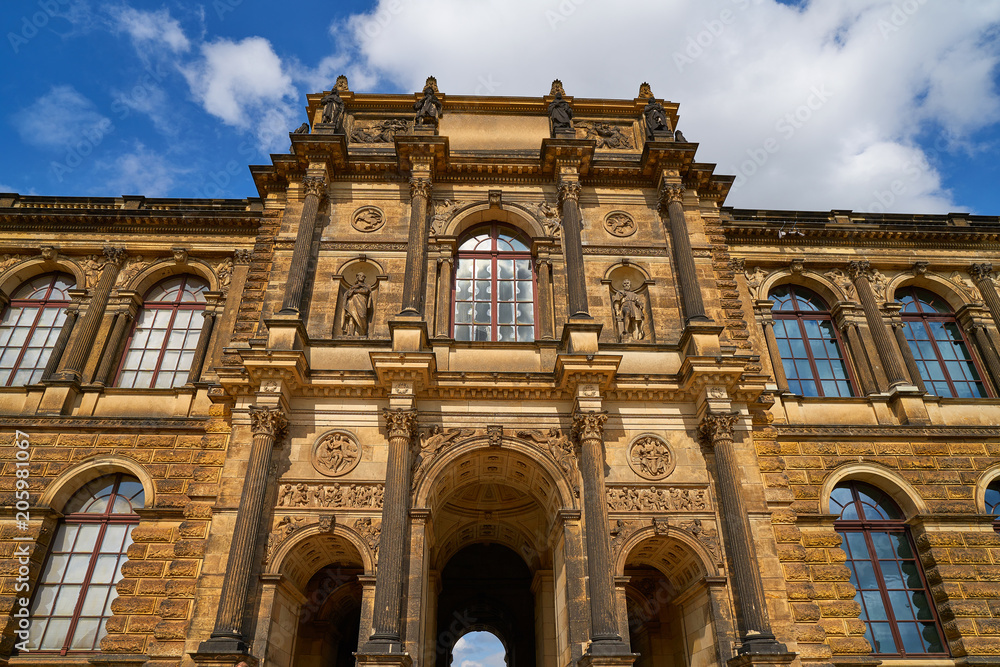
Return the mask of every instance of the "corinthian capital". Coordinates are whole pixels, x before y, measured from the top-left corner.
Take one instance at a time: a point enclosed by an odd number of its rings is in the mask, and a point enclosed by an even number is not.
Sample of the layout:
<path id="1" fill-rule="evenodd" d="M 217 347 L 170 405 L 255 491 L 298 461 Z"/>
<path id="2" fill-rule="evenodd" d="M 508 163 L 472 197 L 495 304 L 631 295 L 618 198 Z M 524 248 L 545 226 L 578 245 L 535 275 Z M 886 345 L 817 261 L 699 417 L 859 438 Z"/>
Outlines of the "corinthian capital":
<path id="1" fill-rule="evenodd" d="M 431 196 L 432 184 L 429 178 L 411 177 L 409 182 L 410 188 L 410 195 L 411 199 L 415 198 L 419 196 L 427 199 Z"/>
<path id="2" fill-rule="evenodd" d="M 991 280 L 993 269 L 992 263 L 974 263 L 969 268 L 969 273 L 975 281 Z"/>
<path id="3" fill-rule="evenodd" d="M 283 412 L 279 409 L 251 407 L 249 415 L 251 420 L 251 429 L 254 435 L 261 434 L 268 435 L 278 440 L 282 438 L 287 427 L 287 420 Z"/>
<path id="4" fill-rule="evenodd" d="M 861 278 L 871 279 L 871 266 L 869 260 L 855 260 L 848 263 L 848 274 L 853 282 Z"/>
<path id="5" fill-rule="evenodd" d="M 104 246 L 103 252 L 109 263 L 120 265 L 128 255 L 124 247 Z"/>
<path id="6" fill-rule="evenodd" d="M 713 447 L 724 441 L 732 441 L 734 428 L 735 425 L 739 419 L 739 415 L 735 413 L 729 414 L 708 414 L 703 420 L 700 426 L 700 433 L 706 445 Z"/>
<path id="7" fill-rule="evenodd" d="M 403 410 L 398 408 L 396 410 L 386 409 L 383 410 L 383 416 L 385 420 L 389 438 L 402 438 L 411 439 L 416 427 L 417 412 L 413 411 Z"/>
<path id="8" fill-rule="evenodd" d="M 604 425 L 608 417 L 606 412 L 600 412 L 592 411 L 586 412 L 580 411 L 573 414 L 573 432 L 576 438 L 581 441 L 591 439 L 603 439 L 603 433 Z"/>
<path id="9" fill-rule="evenodd" d="M 558 193 L 560 202 L 569 199 L 577 201 L 582 188 L 578 182 L 574 181 L 563 181 L 559 184 Z"/>
<path id="10" fill-rule="evenodd" d="M 659 207 L 664 208 L 674 202 L 682 203 L 684 191 L 684 187 L 680 184 L 665 183 L 660 189 L 659 194 Z"/>
<path id="11" fill-rule="evenodd" d="M 302 183 L 306 196 L 315 196 L 321 198 L 325 192 L 326 184 L 325 178 L 318 176 L 304 178 Z"/>

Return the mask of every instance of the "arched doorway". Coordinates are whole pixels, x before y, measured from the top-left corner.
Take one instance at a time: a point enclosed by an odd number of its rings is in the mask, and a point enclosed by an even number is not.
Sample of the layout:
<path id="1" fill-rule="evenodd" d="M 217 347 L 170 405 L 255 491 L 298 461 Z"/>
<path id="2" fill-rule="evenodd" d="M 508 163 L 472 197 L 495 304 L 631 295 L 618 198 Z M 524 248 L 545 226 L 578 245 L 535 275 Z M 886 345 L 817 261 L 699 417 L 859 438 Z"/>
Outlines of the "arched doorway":
<path id="1" fill-rule="evenodd" d="M 304 591 L 307 601 L 300 612 L 293 663 L 294 667 L 351 667 L 355 662 L 353 654 L 358 648 L 362 602 L 362 590 L 355 573 L 349 573 L 339 566 L 326 566 L 311 578 Z"/>
<path id="2" fill-rule="evenodd" d="M 454 647 L 457 641 L 468 632 L 485 631 L 494 633 L 506 650 L 507 664 L 511 667 L 535 667 L 534 595 L 531 590 L 532 574 L 525 562 L 509 548 L 498 544 L 474 544 L 464 548 L 451 558 L 441 574 L 441 592 L 438 598 L 437 631 L 438 656 L 437 667 L 448 667 L 453 664 Z"/>
<path id="3" fill-rule="evenodd" d="M 483 630 L 477 630 L 463 635 L 455 644 L 452 654 L 452 662 L 455 667 L 461 667 L 467 662 L 474 663 L 483 667 L 505 667 L 508 663 L 507 648 L 496 634 Z"/>

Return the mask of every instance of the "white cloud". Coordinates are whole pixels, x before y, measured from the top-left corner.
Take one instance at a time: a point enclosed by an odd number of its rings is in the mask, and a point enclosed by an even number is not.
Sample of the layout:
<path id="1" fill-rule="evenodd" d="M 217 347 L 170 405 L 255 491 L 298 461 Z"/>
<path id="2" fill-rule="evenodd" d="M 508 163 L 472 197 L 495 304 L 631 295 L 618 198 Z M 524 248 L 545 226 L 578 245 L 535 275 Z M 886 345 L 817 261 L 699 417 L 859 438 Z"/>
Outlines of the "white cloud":
<path id="1" fill-rule="evenodd" d="M 512 0 L 471 3 L 464 0 L 381 0 L 373 10 L 330 26 L 342 53 L 353 54 L 349 67 L 388 86 L 418 91 L 427 75 L 435 75 L 443 92 L 538 96 L 547 93 L 552 79 L 560 78 L 570 96 L 634 98 L 641 81 L 650 81 L 655 94 L 680 104 L 680 128 L 689 140 L 701 143 L 698 160 L 718 163 L 717 172 L 741 177 L 727 203 L 738 207 L 840 209 L 944 212 L 962 207 L 942 185 L 935 152 L 969 144 L 971 134 L 1000 122 L 1000 103 L 995 84 L 1000 6 L 995 0 L 970 0 L 960 5 L 919 0 L 845 0 L 837 3 L 814 1 L 795 8 L 770 0 L 708 0 L 699 3 L 580 0 Z M 943 134 L 937 148 L 922 147 L 917 140 L 934 131 Z"/>
<path id="2" fill-rule="evenodd" d="M 191 45 L 177 19 L 171 17 L 169 10 L 165 8 L 154 12 L 137 10 L 130 7 L 109 7 L 115 30 L 127 33 L 140 54 L 149 48 L 165 48 L 175 53 L 182 53 L 188 51 Z"/>
<path id="3" fill-rule="evenodd" d="M 201 45 L 201 58 L 182 69 L 195 98 L 207 112 L 219 118 L 228 125 L 254 132 L 261 147 L 265 149 L 287 149 L 287 133 L 293 128 L 296 114 L 292 106 L 298 95 L 291 78 L 268 40 L 260 37 L 250 37 L 238 42 L 222 39 Z"/>
<path id="4" fill-rule="evenodd" d="M 105 183 L 108 190 L 122 194 L 140 194 L 150 197 L 166 197 L 175 184 L 178 177 L 192 170 L 171 163 L 167 158 L 146 148 L 143 144 L 137 142 L 131 152 L 119 154 L 112 162 L 96 162 L 97 169 L 108 173 Z"/>
<path id="5" fill-rule="evenodd" d="M 11 119 L 24 142 L 30 145 L 50 149 L 68 149 L 82 141 L 99 142 L 101 138 L 113 130 L 113 124 L 110 119 L 100 113 L 94 103 L 70 85 L 56 85 L 29 106 L 14 113 Z"/>
<path id="6" fill-rule="evenodd" d="M 462 667 L 505 667 L 505 650 L 497 637 L 489 632 L 475 631 L 463 635 L 455 644 L 453 648 L 453 662 Z"/>

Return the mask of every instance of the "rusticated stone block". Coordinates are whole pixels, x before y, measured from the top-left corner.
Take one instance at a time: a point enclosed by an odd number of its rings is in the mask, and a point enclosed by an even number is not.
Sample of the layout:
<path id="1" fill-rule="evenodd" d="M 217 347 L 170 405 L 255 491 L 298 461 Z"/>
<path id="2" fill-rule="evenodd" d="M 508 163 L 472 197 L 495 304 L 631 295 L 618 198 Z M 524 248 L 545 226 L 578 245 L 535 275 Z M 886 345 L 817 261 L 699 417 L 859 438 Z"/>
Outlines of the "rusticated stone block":
<path id="1" fill-rule="evenodd" d="M 127 623 L 128 617 L 124 616 L 113 616 L 106 621 L 105 627 L 108 633 L 113 634 L 124 633 Z"/>
<path id="2" fill-rule="evenodd" d="M 875 453 L 880 456 L 891 455 L 907 455 L 912 454 L 912 449 L 910 443 L 875 442 L 874 445 Z"/>
<path id="3" fill-rule="evenodd" d="M 794 602 L 790 604 L 792 615 L 796 622 L 809 623 L 813 623 L 817 621 L 821 618 L 821 613 L 819 605 L 815 603 Z"/>
<path id="4" fill-rule="evenodd" d="M 983 549 L 969 548 L 951 548 L 949 551 L 952 562 L 958 564 L 967 563 L 990 563 L 989 552 Z"/>
<path id="5" fill-rule="evenodd" d="M 793 488 L 795 498 L 799 500 L 815 500 L 819 498 L 819 487 L 814 485 L 798 485 Z"/>
<path id="6" fill-rule="evenodd" d="M 127 548 L 126 553 L 127 556 L 130 561 L 145 559 L 148 548 L 148 544 L 144 543 L 133 543 Z"/>
<path id="7" fill-rule="evenodd" d="M 184 508 L 184 517 L 190 519 L 211 519 L 212 515 L 212 508 L 210 504 L 206 503 L 188 503 Z"/>
<path id="8" fill-rule="evenodd" d="M 976 631 L 981 635 L 1000 635 L 1000 619 L 976 619 L 974 622 L 976 626 Z"/>
<path id="9" fill-rule="evenodd" d="M 129 617 L 128 626 L 129 632 L 136 633 L 148 633 L 153 631 L 159 621 L 159 617 L 154 615 L 134 615 Z"/>
<path id="10" fill-rule="evenodd" d="M 799 485 L 808 483 L 808 476 L 805 470 L 794 470 L 786 469 L 785 473 L 788 478 L 791 485 Z"/>
<path id="11" fill-rule="evenodd" d="M 187 622 L 182 620 L 173 620 L 169 621 L 162 621 L 155 627 L 154 636 L 157 640 L 183 640 L 186 636 L 187 626 Z"/>
<path id="12" fill-rule="evenodd" d="M 161 479 L 155 481 L 156 489 L 159 494 L 178 494 L 183 493 L 185 485 L 185 480 L 181 479 Z"/>
<path id="13" fill-rule="evenodd" d="M 831 647 L 827 644 L 799 644 L 799 652 L 800 658 L 803 663 L 812 662 L 820 662 L 829 659 L 832 655 Z"/>
<path id="14" fill-rule="evenodd" d="M 988 532 L 968 532 L 964 533 L 964 540 L 966 545 L 973 546 L 1000 547 L 1000 533 L 993 531 Z"/>
<path id="15" fill-rule="evenodd" d="M 173 545 L 164 543 L 157 543 L 148 545 L 147 556 L 145 557 L 149 560 L 155 559 L 168 560 L 172 558 L 174 554 Z"/>
<path id="16" fill-rule="evenodd" d="M 169 450 L 162 449 L 154 451 L 152 461 L 160 463 L 186 463 L 190 462 L 191 456 L 190 450 Z"/>
<path id="17" fill-rule="evenodd" d="M 109 635 L 103 638 L 100 644 L 102 653 L 115 654 L 140 654 L 144 652 L 145 644 L 145 636 L 128 634 L 126 635 Z"/>
<path id="18" fill-rule="evenodd" d="M 843 456 L 869 455 L 875 453 L 875 448 L 872 442 L 840 442 L 838 445 L 838 453 Z"/>
<path id="19" fill-rule="evenodd" d="M 858 618 L 861 612 L 861 608 L 859 603 L 853 601 L 836 600 L 818 602 L 823 618 Z"/>
<path id="20" fill-rule="evenodd" d="M 119 595 L 131 595 L 135 594 L 137 589 L 139 580 L 132 578 L 121 578 L 114 587 Z"/>
<path id="21" fill-rule="evenodd" d="M 192 479 L 197 482 L 204 483 L 212 482 L 213 483 L 218 482 L 221 473 L 221 469 L 217 467 L 194 466 L 192 469 L 191 474 Z"/>
<path id="22" fill-rule="evenodd" d="M 801 532 L 797 527 L 788 525 L 774 525 L 773 528 L 775 534 L 775 538 L 778 543 L 799 543 L 801 538 Z"/>
<path id="23" fill-rule="evenodd" d="M 900 469 L 932 469 L 936 467 L 935 458 L 928 456 L 915 456 L 911 457 L 899 457 L 898 461 Z"/>
<path id="24" fill-rule="evenodd" d="M 979 617 L 988 618 L 990 615 L 990 608 L 985 600 L 949 600 L 938 605 L 938 610 L 939 614 L 943 620 L 950 620 L 955 618 L 972 617 Z"/>
<path id="25" fill-rule="evenodd" d="M 806 582 L 787 582 L 786 587 L 787 595 L 790 600 L 808 600 L 813 599 L 814 593 L 814 587 L 812 583 Z"/>
<path id="26" fill-rule="evenodd" d="M 845 627 L 843 618 L 822 618 L 817 622 L 823 629 L 826 634 L 830 636 L 846 636 L 846 627 Z"/>
<path id="27" fill-rule="evenodd" d="M 990 637 L 963 637 L 961 641 L 962 647 L 966 655 L 1000 655 L 1000 638 Z"/>
<path id="28" fill-rule="evenodd" d="M 872 648 L 864 637 L 850 636 L 852 637 L 839 637 L 831 638 L 829 644 L 834 655 L 866 655 L 871 653 Z"/>
<path id="29" fill-rule="evenodd" d="M 814 643 L 820 643 L 824 642 L 826 638 L 826 634 L 823 628 L 819 625 L 810 625 L 806 626 L 796 626 L 795 631 L 796 640 L 799 642 Z"/>
<path id="30" fill-rule="evenodd" d="M 170 435 L 148 434 L 143 434 L 138 436 L 136 443 L 136 447 L 142 447 L 155 449 L 168 448 L 173 448 L 175 442 L 176 436 Z"/>
<path id="31" fill-rule="evenodd" d="M 92 448 L 96 440 L 97 436 L 92 434 L 70 433 L 63 433 L 59 435 L 58 443 L 60 447 L 79 448 Z"/>
<path id="32" fill-rule="evenodd" d="M 829 565 L 816 565 L 810 566 L 811 578 L 815 581 L 848 581 L 850 578 L 850 571 L 845 565 L 837 564 Z"/>
<path id="33" fill-rule="evenodd" d="M 173 538 L 173 529 L 168 527 L 164 527 L 145 525 L 141 524 L 136 526 L 131 533 L 131 537 L 134 542 L 170 542 Z"/>
<path id="34" fill-rule="evenodd" d="M 201 557 L 205 554 L 206 540 L 180 540 L 174 544 L 173 551 L 175 556 L 180 557 Z"/>
<path id="35" fill-rule="evenodd" d="M 824 467 L 821 457 L 817 456 L 799 456 L 797 457 L 790 457 L 787 462 L 787 467 L 797 469 L 818 469 Z"/>
<path id="36" fill-rule="evenodd" d="M 960 547 L 965 545 L 962 533 L 953 531 L 926 531 L 915 536 L 915 541 L 919 549 L 923 549 L 937 547 Z"/>
<path id="37" fill-rule="evenodd" d="M 1000 581 L 1000 567 L 992 564 L 990 565 L 976 565 L 974 568 L 975 577 L 984 581 Z"/>
<path id="38" fill-rule="evenodd" d="M 154 608 L 155 600 L 154 598 L 142 596 L 122 596 L 115 599 L 112 603 L 112 611 L 116 614 L 124 615 L 133 614 L 151 614 Z"/>
<path id="39" fill-rule="evenodd" d="M 225 460 L 225 453 L 220 451 L 196 451 L 192 458 L 192 463 L 196 465 L 207 466 L 221 466 Z"/>
<path id="40" fill-rule="evenodd" d="M 183 521 L 178 528 L 178 534 L 181 538 L 192 539 L 196 539 L 203 538 L 207 535 L 208 523 L 204 521 Z"/>
<path id="41" fill-rule="evenodd" d="M 172 579 L 165 581 L 166 587 L 166 595 L 172 598 L 194 598 L 196 589 L 196 582 L 194 581 Z"/>
<path id="42" fill-rule="evenodd" d="M 96 445 L 100 447 L 127 448 L 134 447 L 136 440 L 136 434 L 100 434 L 97 439 Z"/>
<path id="43" fill-rule="evenodd" d="M 804 442 L 800 444 L 800 450 L 803 455 L 837 455 L 839 450 L 836 442 Z"/>
<path id="44" fill-rule="evenodd" d="M 801 543 L 806 547 L 838 547 L 842 544 L 842 539 L 841 535 L 834 531 L 812 532 L 814 531 L 802 531 Z"/>
<path id="45" fill-rule="evenodd" d="M 823 549 L 807 549 L 805 552 L 805 561 L 812 564 L 821 563 L 828 563 L 827 550 Z"/>
<path id="46" fill-rule="evenodd" d="M 916 443 L 912 445 L 914 454 L 925 456 L 947 456 L 951 451 L 947 442 L 932 442 L 930 443 Z"/>
<path id="47" fill-rule="evenodd" d="M 157 611 L 158 615 L 165 619 L 184 619 L 188 618 L 191 606 L 191 600 L 183 599 L 169 599 L 161 601 Z"/>
<path id="48" fill-rule="evenodd" d="M 950 485 L 947 487 L 948 497 L 952 499 L 973 499 L 973 489 L 970 487 L 956 486 Z"/>
<path id="49" fill-rule="evenodd" d="M 168 494 L 164 493 L 157 496 L 156 506 L 160 508 L 182 508 L 190 502 L 190 498 L 183 494 Z"/>
<path id="50" fill-rule="evenodd" d="M 923 473 L 923 484 L 957 484 L 962 483 L 961 478 L 961 472 L 954 470 L 936 470 L 932 471 L 927 471 Z"/>
<path id="51" fill-rule="evenodd" d="M 804 548 L 797 544 L 779 544 L 777 547 L 777 552 L 779 560 L 783 562 L 797 562 L 804 561 L 806 557 L 806 552 Z"/>
<path id="52" fill-rule="evenodd" d="M 138 591 L 136 591 L 141 595 L 154 596 L 162 596 L 166 595 L 166 586 L 167 582 L 163 579 L 144 579 L 139 582 Z"/>
<path id="53" fill-rule="evenodd" d="M 123 576 L 142 578 L 143 577 L 158 577 L 162 575 L 164 568 L 164 563 L 156 561 L 128 561 L 122 566 L 121 571 Z"/>
<path id="54" fill-rule="evenodd" d="M 939 469 L 967 469 L 973 467 L 971 458 L 966 457 L 941 457 L 936 459 Z"/>
<path id="55" fill-rule="evenodd" d="M 761 457 L 758 459 L 760 471 L 765 472 L 772 472 L 784 470 L 786 466 L 785 461 L 782 457 Z"/>
<path id="56" fill-rule="evenodd" d="M 195 560 L 175 560 L 170 563 L 167 570 L 167 577 L 193 577 L 197 575 L 199 568 L 199 561 Z"/>
<path id="57" fill-rule="evenodd" d="M 808 581 L 811 579 L 810 575 L 809 566 L 803 564 L 792 563 L 783 565 L 786 580 L 791 581 Z"/>
<path id="58" fill-rule="evenodd" d="M 839 584 L 824 582 L 816 582 L 814 585 L 814 594 L 813 599 L 817 600 L 832 599 L 838 599 L 837 590 Z"/>
<path id="59" fill-rule="evenodd" d="M 962 590 L 967 598 L 996 598 L 1000 597 L 1000 583 L 994 582 L 964 582 L 960 585 Z"/>

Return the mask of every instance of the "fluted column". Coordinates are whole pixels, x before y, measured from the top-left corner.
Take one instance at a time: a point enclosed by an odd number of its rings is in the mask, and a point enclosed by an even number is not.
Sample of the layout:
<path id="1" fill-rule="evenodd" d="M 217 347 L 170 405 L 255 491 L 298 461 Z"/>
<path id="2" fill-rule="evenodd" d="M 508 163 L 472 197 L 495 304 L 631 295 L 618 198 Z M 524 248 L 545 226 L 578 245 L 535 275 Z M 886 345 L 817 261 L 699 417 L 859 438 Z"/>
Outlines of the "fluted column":
<path id="1" fill-rule="evenodd" d="M 95 338 L 120 269 L 126 257 L 125 247 L 106 246 L 103 251 L 107 260 L 102 268 L 87 309 L 80 321 L 76 336 L 67 354 L 64 370 L 55 377 L 59 380 L 77 382 L 81 379 L 83 368 L 95 342 Z"/>
<path id="2" fill-rule="evenodd" d="M 302 309 L 302 297 L 310 263 L 312 244 L 320 201 L 325 191 L 326 183 L 324 177 L 305 177 L 302 184 L 306 194 L 298 224 L 297 233 L 280 313 L 288 315 L 298 315 Z"/>
<path id="3" fill-rule="evenodd" d="M 437 258 L 438 275 L 435 332 L 436 337 L 450 337 L 451 308 L 452 300 L 451 295 L 454 258 L 449 255 Z"/>
<path id="4" fill-rule="evenodd" d="M 537 324 L 538 330 L 537 337 L 543 340 L 550 340 L 554 338 L 553 323 L 552 263 L 548 257 L 541 257 L 536 260 L 539 320 Z"/>
<path id="5" fill-rule="evenodd" d="M 204 314 L 204 320 L 202 330 L 201 330 L 186 383 L 191 384 L 198 382 L 200 379 L 205 360 L 207 356 L 216 317 L 215 311 L 206 311 Z"/>
<path id="6" fill-rule="evenodd" d="M 685 218 L 682 200 L 684 189 L 682 185 L 665 183 L 661 188 L 659 203 L 661 211 L 665 210 L 671 237 L 671 243 L 674 253 L 686 321 L 709 321 L 705 311 L 693 256 L 693 251 Z"/>
<path id="7" fill-rule="evenodd" d="M 900 385 L 909 384 L 900 364 L 899 358 L 894 349 L 869 279 L 872 271 L 870 263 L 866 260 L 848 262 L 848 273 L 856 288 L 867 323 L 874 340 L 879 358 L 887 377 L 890 388 Z"/>
<path id="8" fill-rule="evenodd" d="M 132 298 L 127 298 L 126 302 L 120 306 L 114 316 L 114 321 L 103 352 L 92 382 L 103 385 L 107 384 L 112 372 L 116 367 L 121 358 L 122 347 L 138 310 L 138 305 Z"/>
<path id="9" fill-rule="evenodd" d="M 567 284 L 567 297 L 570 317 L 589 317 L 589 309 L 582 246 L 581 230 L 582 220 L 578 199 L 581 191 L 581 186 L 576 178 L 563 176 L 559 184 L 559 196 L 563 226 L 563 246 L 566 264 Z"/>
<path id="10" fill-rule="evenodd" d="M 975 340 L 981 356 L 987 367 L 988 372 L 993 381 L 994 388 L 1000 393 L 1000 358 L 994 346 L 996 343 L 991 341 L 985 325 L 981 323 L 973 323 L 967 327 L 967 331 Z"/>
<path id="11" fill-rule="evenodd" d="M 66 318 L 63 324 L 52 351 L 47 361 L 42 377 L 43 381 L 49 380 L 55 372 L 65 351 L 66 347 L 76 323 L 79 315 L 78 304 L 75 304 L 66 311 Z"/>
<path id="12" fill-rule="evenodd" d="M 580 446 L 580 471 L 583 483 L 584 503 L 584 526 L 586 534 L 587 561 L 591 620 L 591 639 L 594 644 L 621 644 L 623 653 L 627 651 L 618 632 L 615 605 L 604 476 L 605 464 L 603 442 L 603 431 L 607 416 L 607 412 L 589 412 L 579 411 L 573 415 L 573 429 Z"/>
<path id="13" fill-rule="evenodd" d="M 771 313 L 774 304 L 769 300 L 760 300 L 755 303 L 755 308 L 762 325 L 766 345 L 770 359 L 775 382 L 780 392 L 786 392 L 790 391 L 774 331 L 774 322 Z"/>
<path id="14" fill-rule="evenodd" d="M 1000 327 L 1000 296 L 992 279 L 993 267 L 991 263 L 978 263 L 970 265 L 969 272 L 994 320 L 995 326 Z"/>
<path id="15" fill-rule="evenodd" d="M 424 313 L 424 295 L 426 279 L 428 248 L 428 217 L 427 212 L 432 186 L 431 180 L 427 177 L 415 176 L 410 179 L 410 188 L 411 204 L 408 243 L 405 266 L 402 302 L 402 314 L 421 315 Z"/>
<path id="16" fill-rule="evenodd" d="M 199 646 L 198 653 L 246 653 L 249 647 L 242 633 L 245 608 L 252 584 L 251 577 L 254 566 L 255 547 L 262 538 L 260 529 L 267 491 L 267 479 L 270 459 L 275 445 L 284 435 L 287 425 L 286 417 L 280 409 L 253 407 L 250 411 L 252 445 L 230 547 L 214 630 L 208 640 Z"/>
<path id="17" fill-rule="evenodd" d="M 857 322 L 844 322 L 842 329 L 845 335 L 854 365 L 857 370 L 862 389 L 865 395 L 878 393 L 878 386 L 872 374 L 864 344 L 859 334 Z"/>
<path id="18" fill-rule="evenodd" d="M 902 356 L 907 372 L 911 379 L 911 383 L 918 387 L 921 392 L 927 392 L 926 386 L 922 377 L 903 329 L 904 325 L 902 322 L 893 322 L 891 325 L 896 342 Z"/>
<path id="19" fill-rule="evenodd" d="M 700 428 L 704 442 L 713 449 L 715 456 L 717 485 L 724 534 L 729 558 L 729 565 L 737 595 L 737 610 L 742 646 L 739 653 L 786 653 L 787 649 L 776 641 L 771 630 L 755 547 L 746 509 L 743 502 L 743 489 L 733 443 L 733 431 L 740 415 L 735 414 L 710 414 L 705 417 Z"/>
<path id="20" fill-rule="evenodd" d="M 400 653 L 401 602 L 403 587 L 404 565 L 404 555 L 409 543 L 407 536 L 407 527 L 410 487 L 410 447 L 416 424 L 417 412 L 410 410 L 387 410 L 383 413 L 388 433 L 389 446 L 382 517 L 382 525 L 379 550 L 379 560 L 373 617 L 373 633 L 364 648 L 365 653 Z"/>

